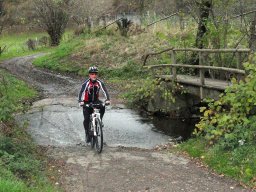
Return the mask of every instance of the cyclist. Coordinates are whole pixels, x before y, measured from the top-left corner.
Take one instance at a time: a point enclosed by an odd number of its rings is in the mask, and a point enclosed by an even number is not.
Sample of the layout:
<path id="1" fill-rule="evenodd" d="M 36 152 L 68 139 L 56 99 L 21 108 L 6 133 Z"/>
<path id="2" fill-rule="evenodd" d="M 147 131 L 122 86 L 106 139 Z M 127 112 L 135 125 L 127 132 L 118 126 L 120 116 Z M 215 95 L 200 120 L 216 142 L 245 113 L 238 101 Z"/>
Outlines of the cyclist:
<path id="1" fill-rule="evenodd" d="M 84 119 L 83 123 L 85 131 L 86 141 L 88 144 L 90 141 L 89 132 L 89 128 L 90 114 L 94 113 L 93 112 L 93 109 L 90 107 L 85 105 L 91 103 L 98 104 L 102 104 L 102 101 L 99 100 L 99 93 L 100 89 L 102 91 L 104 95 L 106 100 L 105 104 L 110 104 L 110 98 L 107 90 L 104 84 L 101 80 L 97 78 L 98 72 L 98 68 L 94 66 L 89 68 L 88 72 L 89 74 L 89 78 L 85 80 L 83 84 L 79 93 L 79 98 L 78 98 L 80 107 L 81 106 L 83 106 L 83 111 Z M 102 121 L 105 111 L 105 107 L 104 105 L 100 105 L 100 115 Z"/>

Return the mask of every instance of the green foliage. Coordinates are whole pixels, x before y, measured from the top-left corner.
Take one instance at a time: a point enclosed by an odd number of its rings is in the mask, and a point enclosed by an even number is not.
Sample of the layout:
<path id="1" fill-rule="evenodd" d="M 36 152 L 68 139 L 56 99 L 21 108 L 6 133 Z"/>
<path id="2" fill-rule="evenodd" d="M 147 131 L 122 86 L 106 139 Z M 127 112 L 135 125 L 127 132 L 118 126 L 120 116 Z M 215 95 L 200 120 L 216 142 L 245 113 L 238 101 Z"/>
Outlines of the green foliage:
<path id="1" fill-rule="evenodd" d="M 194 133 L 199 136 L 196 140 L 196 142 L 203 141 L 204 150 L 203 154 L 201 148 L 199 154 L 205 156 L 204 160 L 209 165 L 218 171 L 239 179 L 251 185 L 255 185 L 255 181 L 253 179 L 256 175 L 256 106 L 256 66 L 248 63 L 244 65 L 248 75 L 247 76 L 244 81 L 237 82 L 234 78 L 232 81 L 232 85 L 225 90 L 225 94 L 222 94 L 218 101 L 211 100 L 207 101 L 209 106 L 200 108 L 203 115 L 200 121 L 196 126 L 197 128 Z M 186 151 L 196 153 L 191 150 L 191 145 L 183 144 L 188 148 L 184 148 Z M 255 61 L 250 62 L 254 63 Z"/>
<path id="2" fill-rule="evenodd" d="M 113 69 L 105 67 L 102 67 L 100 70 L 100 75 L 103 76 L 105 77 L 103 78 L 111 78 L 126 79 L 130 79 L 134 77 L 137 79 L 138 78 L 142 78 L 146 77 L 145 71 L 142 70 L 140 66 L 137 65 L 137 64 L 130 60 L 122 67 Z"/>
<path id="3" fill-rule="evenodd" d="M 70 56 L 77 48 L 78 50 L 80 44 L 79 39 L 74 40 L 76 41 L 73 40 L 63 43 L 56 49 L 50 54 L 43 57 L 38 58 L 32 63 L 36 66 L 49 69 L 63 72 L 78 72 L 79 70 L 80 69 L 71 65 L 66 61 L 68 56 Z"/>
<path id="4" fill-rule="evenodd" d="M 38 53 L 45 52 L 49 52 L 53 50 L 53 48 L 52 47 L 48 47 L 43 45 L 37 46 L 36 50 L 29 50 L 25 42 L 29 39 L 39 40 L 41 38 L 48 35 L 45 33 L 19 33 L 17 34 L 2 34 L 0 37 L 0 46 L 6 46 L 7 48 L 5 52 L 1 55 L 0 60 L 4 60 L 9 59 L 15 57 L 28 55 Z M 71 37 L 71 31 L 66 31 L 62 38 L 62 42 L 63 44 L 67 42 Z"/>
<path id="5" fill-rule="evenodd" d="M 256 70 L 255 65 L 251 64 L 245 64 L 245 67 L 249 75 L 246 78 L 244 82 L 237 82 L 234 78 L 232 82 L 234 84 L 225 90 L 225 94 L 221 95 L 220 99 L 217 101 L 210 101 L 207 108 L 201 108 L 201 112 L 203 112 L 203 116 L 200 122 L 197 126 L 196 134 L 200 135 L 204 135 L 210 144 L 218 143 L 220 145 L 224 148 L 229 148 L 233 149 L 238 147 L 244 144 L 255 144 L 256 134 L 256 128 L 255 124 L 256 116 L 255 112 L 256 98 L 255 89 L 256 91 Z"/>
<path id="6" fill-rule="evenodd" d="M 35 91 L 27 86 L 24 82 L 18 80 L 12 76 L 7 73 L 6 71 L 2 70 L 0 70 L 0 121 L 6 121 L 11 119 L 12 115 L 13 112 L 18 111 L 23 109 L 24 107 L 22 103 L 24 101 L 32 98 L 36 96 L 37 95 Z"/>
<path id="7" fill-rule="evenodd" d="M 12 192 L 21 191 L 54 191 L 54 189 L 47 180 L 46 176 L 42 173 L 43 165 L 36 151 L 36 146 L 32 142 L 30 138 L 25 131 L 25 127 L 11 127 L 7 136 L 3 130 L 1 130 L 0 135 L 0 191 L 8 191 Z"/>
<path id="8" fill-rule="evenodd" d="M 1 180 L 0 178 L 0 192 L 24 192 L 29 191 L 27 187 L 24 183 L 20 181 L 6 180 Z"/>
<path id="9" fill-rule="evenodd" d="M 174 103 L 176 94 L 183 93 L 184 90 L 178 85 L 171 82 L 166 82 L 160 79 L 152 78 L 153 77 L 148 77 L 145 79 L 134 80 L 133 84 L 127 84 L 126 89 L 130 91 L 127 91 L 125 95 L 124 93 L 124 98 L 126 98 L 130 106 L 141 107 L 146 107 L 150 101 L 154 100 L 154 99 L 158 98 L 166 102 L 167 103 Z"/>
<path id="10" fill-rule="evenodd" d="M 0 143 L 0 191 L 8 191 L 12 192 L 25 191 L 55 191 L 48 182 L 46 178 L 42 173 L 42 164 L 41 160 L 36 152 L 37 148 L 32 142 L 30 137 L 26 132 L 26 127 L 12 125 L 12 126 L 5 125 L 2 121 L 6 122 L 12 120 L 12 114 L 17 111 L 24 110 L 27 106 L 21 103 L 25 100 L 30 99 L 37 95 L 36 91 L 30 88 L 23 82 L 15 78 L 4 70 L 0 70 Z"/>
<path id="11" fill-rule="evenodd" d="M 0 60 L 4 60 L 15 57 L 38 53 L 39 52 L 45 52 L 50 50 L 50 48 L 42 46 L 39 47 L 35 50 L 29 50 L 26 45 L 26 42 L 29 38 L 34 39 L 39 39 L 47 34 L 41 33 L 22 33 L 20 34 L 4 34 L 0 36 L 0 45 L 2 46 L 6 46 L 7 48 L 5 52 L 1 55 Z"/>
<path id="12" fill-rule="evenodd" d="M 252 187 L 256 184 L 254 180 L 256 173 L 256 165 L 255 161 L 256 157 L 256 149 L 255 145 L 250 145 L 246 144 L 237 148 L 232 151 L 223 150 L 222 146 L 217 145 L 209 147 L 207 143 L 208 141 L 203 137 L 198 137 L 181 144 L 178 148 L 179 150 L 186 151 L 191 157 L 198 158 L 208 165 L 210 168 L 214 169 L 217 173 L 226 175 L 243 182 Z"/>

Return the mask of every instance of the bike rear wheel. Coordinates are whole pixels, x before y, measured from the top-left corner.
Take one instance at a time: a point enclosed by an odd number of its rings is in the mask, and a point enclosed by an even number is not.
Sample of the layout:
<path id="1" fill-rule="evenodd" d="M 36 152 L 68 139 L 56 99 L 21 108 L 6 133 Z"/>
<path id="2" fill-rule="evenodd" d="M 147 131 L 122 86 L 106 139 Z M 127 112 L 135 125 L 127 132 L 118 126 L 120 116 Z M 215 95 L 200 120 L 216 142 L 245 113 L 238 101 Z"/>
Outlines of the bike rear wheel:
<path id="1" fill-rule="evenodd" d="M 102 124 L 100 120 L 98 119 L 96 119 L 96 130 L 97 136 L 94 137 L 95 141 L 95 143 L 96 149 L 98 153 L 101 153 L 103 148 L 103 135 Z"/>

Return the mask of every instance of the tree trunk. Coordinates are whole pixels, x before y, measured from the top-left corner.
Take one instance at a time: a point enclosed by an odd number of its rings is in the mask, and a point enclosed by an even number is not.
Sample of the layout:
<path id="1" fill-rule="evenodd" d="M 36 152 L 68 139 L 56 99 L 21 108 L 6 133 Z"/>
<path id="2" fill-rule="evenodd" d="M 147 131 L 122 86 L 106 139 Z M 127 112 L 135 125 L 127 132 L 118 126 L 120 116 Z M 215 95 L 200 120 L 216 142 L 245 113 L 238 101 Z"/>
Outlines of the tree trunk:
<path id="1" fill-rule="evenodd" d="M 51 42 L 51 46 L 58 46 L 60 43 L 60 39 L 61 41 L 62 34 L 59 33 L 52 30 L 53 31 L 47 31 L 50 37 Z"/>
<path id="2" fill-rule="evenodd" d="M 1 18 L 5 15 L 4 8 L 4 0 L 0 0 L 0 35 L 2 32 L 4 23 L 3 25 L 3 19 Z"/>
<path id="3" fill-rule="evenodd" d="M 123 18 L 115 23 L 117 23 L 117 24 L 121 35 L 127 37 L 127 36 L 129 29 L 130 25 L 132 24 L 131 20 L 128 20 L 127 18 Z"/>
<path id="4" fill-rule="evenodd" d="M 252 20 L 250 28 L 250 34 L 249 45 L 250 49 L 254 52 L 256 51 L 256 11 L 254 14 L 254 18 Z"/>
<path id="5" fill-rule="evenodd" d="M 199 12 L 200 12 L 199 22 L 198 27 L 196 39 L 196 44 L 195 46 L 200 49 L 202 49 L 205 47 L 204 44 L 204 40 L 203 38 L 205 34 L 207 31 L 207 22 L 209 18 L 209 16 L 212 6 L 212 0 L 201 0 Z M 191 57 L 191 61 L 190 62 L 191 64 L 198 65 L 199 63 L 199 54 L 196 52 L 194 52 Z M 198 73 L 198 70 L 195 70 L 195 73 Z"/>
<path id="6" fill-rule="evenodd" d="M 61 38 L 65 30 L 69 17 L 69 13 L 66 11 L 67 9 L 69 0 L 62 1 L 48 0 L 36 0 L 35 2 L 35 6 L 36 10 L 41 22 L 40 25 L 44 30 L 46 30 L 50 37 L 51 41 L 51 46 L 58 46 L 61 40 Z"/>
<path id="7" fill-rule="evenodd" d="M 142 16 L 144 11 L 145 5 L 145 4 L 144 0 L 139 0 L 139 8 L 140 16 Z"/>
<path id="8" fill-rule="evenodd" d="M 212 7 L 212 0 L 202 0 L 201 4 L 200 5 L 200 13 L 198 29 L 196 39 L 196 47 L 200 49 L 204 48 L 203 38 L 205 34 L 207 31 L 207 22 L 209 18 L 209 14 Z"/>
<path id="9" fill-rule="evenodd" d="M 185 27 L 183 13 L 185 12 L 184 7 L 185 7 L 184 5 L 184 1 L 182 0 L 175 0 L 176 12 L 179 12 L 178 16 L 179 20 L 180 30 L 183 31 Z"/>

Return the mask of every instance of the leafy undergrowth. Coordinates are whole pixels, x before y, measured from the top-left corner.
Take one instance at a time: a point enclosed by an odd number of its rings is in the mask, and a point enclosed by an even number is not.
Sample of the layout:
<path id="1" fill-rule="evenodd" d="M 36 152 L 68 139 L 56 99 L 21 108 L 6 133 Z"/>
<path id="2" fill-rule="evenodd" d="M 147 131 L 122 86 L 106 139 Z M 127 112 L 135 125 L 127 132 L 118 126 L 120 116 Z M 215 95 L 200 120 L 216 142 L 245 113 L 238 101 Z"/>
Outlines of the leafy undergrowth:
<path id="1" fill-rule="evenodd" d="M 0 192 L 15 192 L 40 191 L 44 192 L 56 191 L 51 185 L 42 171 L 44 169 L 43 156 L 40 154 L 38 149 L 26 131 L 26 125 L 17 125 L 13 123 L 13 114 L 14 112 L 26 110 L 27 106 L 25 102 L 37 96 L 37 92 L 29 87 L 23 82 L 18 80 L 4 70 L 0 70 L 0 146 Z"/>
<path id="2" fill-rule="evenodd" d="M 248 74 L 244 81 L 237 82 L 236 80 L 233 80 L 233 85 L 226 89 L 224 94 L 221 95 L 219 100 L 215 101 L 209 101 L 208 106 L 200 108 L 203 115 L 200 122 L 197 124 L 197 128 L 194 133 L 199 138 L 181 145 L 181 148 L 187 151 L 191 155 L 197 157 L 204 157 L 204 161 L 210 166 L 219 172 L 240 180 L 256 188 L 256 126 L 255 122 L 256 118 L 256 93 L 255 95 L 256 87 L 256 68 L 254 63 L 256 63 L 256 56 L 250 63 L 245 64 L 245 68 Z"/>

